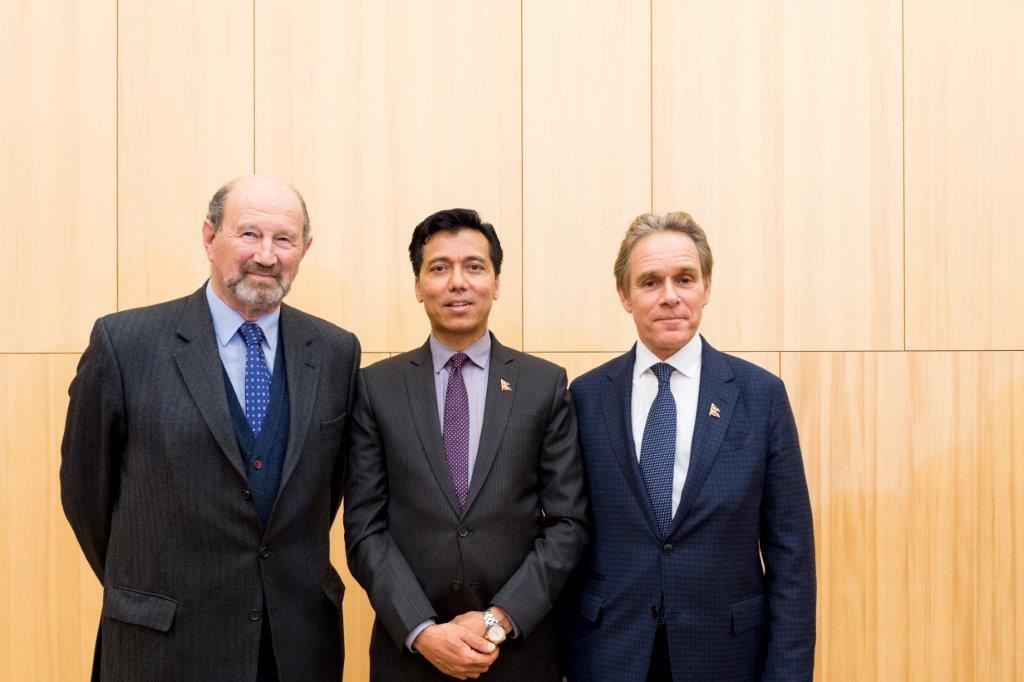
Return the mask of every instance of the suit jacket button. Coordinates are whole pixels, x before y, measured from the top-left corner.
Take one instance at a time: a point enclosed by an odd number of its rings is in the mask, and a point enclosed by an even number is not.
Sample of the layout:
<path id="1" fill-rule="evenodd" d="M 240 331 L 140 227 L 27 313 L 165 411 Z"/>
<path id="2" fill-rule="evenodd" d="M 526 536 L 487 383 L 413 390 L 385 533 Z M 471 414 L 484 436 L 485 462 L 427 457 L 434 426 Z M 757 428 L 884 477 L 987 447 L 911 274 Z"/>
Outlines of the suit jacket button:
<path id="1" fill-rule="evenodd" d="M 264 559 L 269 557 L 270 552 L 268 547 L 264 546 L 260 548 L 259 552 L 259 556 Z"/>
<path id="2" fill-rule="evenodd" d="M 259 621 L 262 615 L 260 609 L 252 609 L 249 614 L 250 620 L 253 621 Z"/>
<path id="3" fill-rule="evenodd" d="M 654 618 L 658 618 L 659 614 L 659 608 L 657 605 L 655 605 L 650 608 L 651 614 Z"/>
<path id="4" fill-rule="evenodd" d="M 459 527 L 458 532 L 459 537 L 467 537 L 469 533 L 467 529 L 465 528 L 460 528 Z"/>
<path id="5" fill-rule="evenodd" d="M 452 591 L 457 593 L 460 592 L 463 586 L 461 581 L 455 580 L 452 581 L 450 586 Z"/>
<path id="6" fill-rule="evenodd" d="M 244 500 L 248 501 L 252 500 L 253 496 L 250 490 L 244 490 L 242 494 Z"/>
<path id="7" fill-rule="evenodd" d="M 258 459 L 254 459 L 252 462 L 252 467 L 257 470 L 261 469 L 263 465 L 263 464 L 262 460 Z"/>
<path id="8" fill-rule="evenodd" d="M 671 543 L 667 543 L 663 545 L 662 550 L 663 554 L 667 556 L 671 554 L 674 548 Z"/>

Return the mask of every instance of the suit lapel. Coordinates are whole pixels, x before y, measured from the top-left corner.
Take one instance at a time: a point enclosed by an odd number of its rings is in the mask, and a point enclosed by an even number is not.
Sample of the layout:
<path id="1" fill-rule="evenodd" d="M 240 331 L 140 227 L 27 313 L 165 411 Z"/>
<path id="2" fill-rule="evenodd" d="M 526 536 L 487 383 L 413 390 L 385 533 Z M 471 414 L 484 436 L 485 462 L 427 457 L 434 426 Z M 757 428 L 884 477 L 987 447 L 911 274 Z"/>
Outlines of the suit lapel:
<path id="1" fill-rule="evenodd" d="M 429 341 L 411 354 L 410 362 L 405 371 L 406 387 L 414 425 L 420 440 L 422 448 L 439 486 L 455 514 L 460 515 L 457 495 L 455 491 L 444 450 L 438 415 L 434 373 L 430 350 Z"/>
<path id="2" fill-rule="evenodd" d="M 299 460 L 310 422 L 318 383 L 319 365 L 314 342 L 316 329 L 307 318 L 290 306 L 282 305 L 280 319 L 280 336 L 279 343 L 283 343 L 290 409 L 290 422 L 287 447 L 278 491 L 283 491 L 288 480 Z"/>
<path id="3" fill-rule="evenodd" d="M 502 437 L 508 422 L 513 400 L 513 391 L 502 391 L 502 380 L 506 381 L 514 392 L 517 385 L 518 368 L 513 361 L 514 355 L 492 335 L 485 404 L 481 432 L 466 503 L 463 514 L 468 510 L 479 493 L 495 460 Z"/>
<path id="4" fill-rule="evenodd" d="M 659 536 L 657 524 L 645 485 L 642 480 L 636 455 L 632 430 L 632 376 L 636 355 L 635 344 L 631 351 L 618 358 L 608 372 L 607 377 L 610 384 L 602 396 L 603 412 L 613 454 L 628 484 L 654 535 Z"/>
<path id="5" fill-rule="evenodd" d="M 739 390 L 732 373 L 722 354 L 710 346 L 702 337 L 702 358 L 700 384 L 689 466 L 679 505 L 673 518 L 670 535 L 676 530 L 691 507 L 712 467 L 736 406 Z M 718 418 L 711 415 L 712 402 L 718 409 Z"/>
<path id="6" fill-rule="evenodd" d="M 223 371 L 204 286 L 187 299 L 176 334 L 187 343 L 175 355 L 175 359 L 187 387 L 199 411 L 207 423 L 215 439 L 229 462 L 242 477 L 246 478 L 242 460 L 228 407 L 226 390 L 223 379 Z"/>

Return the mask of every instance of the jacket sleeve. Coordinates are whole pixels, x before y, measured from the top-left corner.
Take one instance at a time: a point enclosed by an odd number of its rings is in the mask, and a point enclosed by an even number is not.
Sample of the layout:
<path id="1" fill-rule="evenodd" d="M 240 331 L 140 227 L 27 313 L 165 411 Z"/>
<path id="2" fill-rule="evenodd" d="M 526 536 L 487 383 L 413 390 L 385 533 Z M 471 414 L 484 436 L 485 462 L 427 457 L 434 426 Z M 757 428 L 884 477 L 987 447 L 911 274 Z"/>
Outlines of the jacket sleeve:
<path id="1" fill-rule="evenodd" d="M 784 384 L 778 379 L 773 385 L 769 422 L 768 449 L 764 492 L 761 509 L 761 548 L 765 571 L 769 629 L 769 641 L 763 676 L 763 680 L 812 680 L 814 659 L 816 583 L 812 516 L 796 427 Z"/>
<path id="2" fill-rule="evenodd" d="M 388 528 L 389 485 L 381 439 L 364 378 L 360 372 L 352 420 L 346 490 L 344 500 L 344 521 L 348 563 L 352 574 L 364 589 L 380 621 L 398 647 L 404 649 L 406 638 L 416 626 L 438 616 L 407 561 L 395 543 Z"/>
<path id="3" fill-rule="evenodd" d="M 60 484 L 63 508 L 85 556 L 102 584 L 104 577 L 105 560 L 110 533 L 111 515 L 118 496 L 122 449 L 125 438 L 125 413 L 122 381 L 118 364 L 104 319 L 100 318 L 94 326 L 89 344 L 79 362 L 76 374 L 69 388 L 69 404 L 61 450 Z"/>
<path id="4" fill-rule="evenodd" d="M 577 440 L 577 426 L 571 398 L 566 386 L 567 380 L 565 370 L 561 369 L 554 390 L 541 450 L 539 502 L 543 513 L 543 530 L 522 563 L 491 601 L 505 610 L 522 635 L 528 636 L 552 609 L 558 597 L 583 554 L 588 542 L 588 507 L 582 461 Z"/>
<path id="5" fill-rule="evenodd" d="M 332 475 L 331 498 L 331 522 L 333 523 L 344 492 L 347 463 L 348 446 L 351 441 L 352 415 L 357 387 L 357 383 L 361 361 L 361 348 L 358 340 L 353 334 L 352 339 L 354 347 L 352 351 L 352 359 L 349 370 L 349 383 L 346 394 L 347 398 L 345 409 L 348 416 L 345 421 L 345 434 L 341 440 L 342 445 L 335 454 L 335 461 Z"/>

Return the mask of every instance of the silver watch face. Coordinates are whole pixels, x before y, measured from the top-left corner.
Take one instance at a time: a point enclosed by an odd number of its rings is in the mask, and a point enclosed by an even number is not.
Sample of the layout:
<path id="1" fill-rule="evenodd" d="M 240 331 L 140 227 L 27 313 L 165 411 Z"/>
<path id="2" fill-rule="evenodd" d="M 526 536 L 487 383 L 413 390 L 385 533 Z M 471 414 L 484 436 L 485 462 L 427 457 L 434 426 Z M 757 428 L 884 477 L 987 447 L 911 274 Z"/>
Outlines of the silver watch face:
<path id="1" fill-rule="evenodd" d="M 499 624 L 495 624 L 488 628 L 485 638 L 495 644 L 499 644 L 504 641 L 506 637 L 504 629 Z"/>

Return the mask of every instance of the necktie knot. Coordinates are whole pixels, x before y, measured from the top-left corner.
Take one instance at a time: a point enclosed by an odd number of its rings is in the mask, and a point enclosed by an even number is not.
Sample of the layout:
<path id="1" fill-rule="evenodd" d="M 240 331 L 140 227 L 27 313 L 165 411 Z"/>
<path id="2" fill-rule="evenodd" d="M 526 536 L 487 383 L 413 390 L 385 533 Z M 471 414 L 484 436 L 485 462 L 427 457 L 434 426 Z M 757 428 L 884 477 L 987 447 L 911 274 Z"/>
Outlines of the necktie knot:
<path id="1" fill-rule="evenodd" d="M 258 346 L 262 343 L 263 337 L 263 332 L 259 325 L 254 322 L 246 322 L 239 327 L 239 332 L 248 347 Z"/>
<path id="2" fill-rule="evenodd" d="M 460 372 L 463 365 L 468 359 L 468 354 L 460 352 L 451 356 L 449 363 L 452 372 Z"/>
<path id="3" fill-rule="evenodd" d="M 657 378 L 659 383 L 659 389 L 666 387 L 668 387 L 670 379 L 674 369 L 669 363 L 657 363 L 651 366 L 651 370 Z"/>

